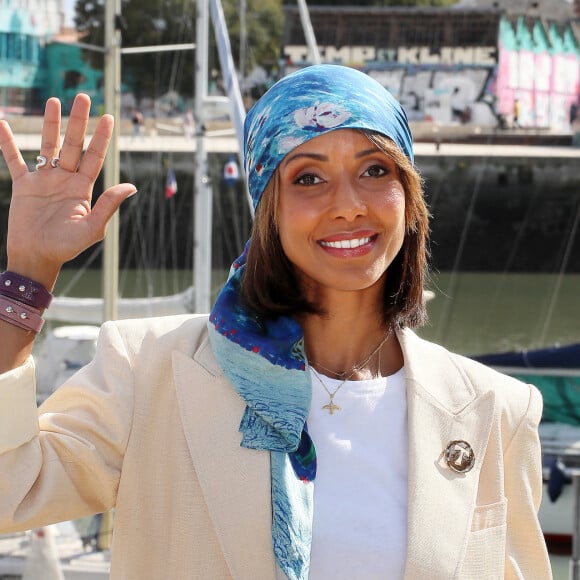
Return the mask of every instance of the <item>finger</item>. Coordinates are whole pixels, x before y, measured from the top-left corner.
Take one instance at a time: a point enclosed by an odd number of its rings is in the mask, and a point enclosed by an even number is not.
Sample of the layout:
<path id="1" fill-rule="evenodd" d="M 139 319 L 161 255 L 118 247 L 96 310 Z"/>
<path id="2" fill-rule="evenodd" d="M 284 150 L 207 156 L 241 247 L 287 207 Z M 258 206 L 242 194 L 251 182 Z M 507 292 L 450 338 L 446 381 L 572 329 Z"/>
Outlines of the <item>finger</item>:
<path id="1" fill-rule="evenodd" d="M 42 132 L 42 137 L 40 155 L 44 156 L 49 162 L 54 157 L 58 157 L 60 147 L 61 104 L 59 99 L 52 97 L 46 101 Z M 46 164 L 44 168 L 50 168 L 50 164 Z"/>
<path id="2" fill-rule="evenodd" d="M 76 96 L 73 103 L 64 137 L 62 148 L 60 152 L 60 166 L 67 171 L 73 172 L 77 170 L 84 146 L 84 141 L 90 112 L 91 102 L 89 96 L 81 93 Z"/>
<path id="3" fill-rule="evenodd" d="M 12 179 L 14 181 L 28 172 L 28 168 L 16 144 L 13 134 L 9 125 L 6 121 L 0 121 L 0 147 L 7 166 Z"/>
<path id="4" fill-rule="evenodd" d="M 102 239 L 105 234 L 107 224 L 124 200 L 135 194 L 137 190 L 135 186 L 130 183 L 123 183 L 110 187 L 99 197 L 87 219 L 91 222 L 91 227 L 95 233 L 95 239 Z"/>
<path id="5" fill-rule="evenodd" d="M 85 153 L 81 160 L 78 171 L 85 176 L 92 182 L 94 182 L 102 168 L 112 134 L 114 123 L 114 118 L 110 115 L 103 115 L 97 124 L 96 128 Z"/>

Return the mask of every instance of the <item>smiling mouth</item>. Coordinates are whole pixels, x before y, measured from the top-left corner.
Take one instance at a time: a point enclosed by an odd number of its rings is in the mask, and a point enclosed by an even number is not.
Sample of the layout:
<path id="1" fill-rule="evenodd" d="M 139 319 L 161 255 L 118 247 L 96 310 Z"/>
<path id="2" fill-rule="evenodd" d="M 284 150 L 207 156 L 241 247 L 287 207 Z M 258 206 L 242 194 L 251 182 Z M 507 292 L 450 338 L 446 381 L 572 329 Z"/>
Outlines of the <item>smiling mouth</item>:
<path id="1" fill-rule="evenodd" d="M 366 244 L 370 242 L 372 238 L 370 237 L 363 237 L 363 238 L 335 241 L 330 242 L 328 241 L 320 241 L 320 244 L 324 247 L 334 248 L 339 249 L 352 249 L 357 248 Z"/>

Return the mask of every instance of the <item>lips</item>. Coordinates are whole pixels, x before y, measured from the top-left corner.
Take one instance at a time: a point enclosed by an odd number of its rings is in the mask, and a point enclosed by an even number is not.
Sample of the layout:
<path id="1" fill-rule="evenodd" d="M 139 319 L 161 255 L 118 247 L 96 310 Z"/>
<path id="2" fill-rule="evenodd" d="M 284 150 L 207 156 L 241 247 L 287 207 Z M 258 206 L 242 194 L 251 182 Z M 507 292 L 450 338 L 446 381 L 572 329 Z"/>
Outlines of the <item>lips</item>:
<path id="1" fill-rule="evenodd" d="M 371 241 L 371 236 L 351 239 L 347 239 L 335 241 L 328 241 L 324 240 L 320 241 L 320 244 L 325 247 L 340 249 L 354 249 L 364 245 Z"/>
<path id="2" fill-rule="evenodd" d="M 358 232 L 346 233 L 332 235 L 318 241 L 318 244 L 326 251 L 338 257 L 356 257 L 366 255 L 374 247 L 374 243 L 378 237 L 377 233 L 369 230 L 359 231 Z"/>

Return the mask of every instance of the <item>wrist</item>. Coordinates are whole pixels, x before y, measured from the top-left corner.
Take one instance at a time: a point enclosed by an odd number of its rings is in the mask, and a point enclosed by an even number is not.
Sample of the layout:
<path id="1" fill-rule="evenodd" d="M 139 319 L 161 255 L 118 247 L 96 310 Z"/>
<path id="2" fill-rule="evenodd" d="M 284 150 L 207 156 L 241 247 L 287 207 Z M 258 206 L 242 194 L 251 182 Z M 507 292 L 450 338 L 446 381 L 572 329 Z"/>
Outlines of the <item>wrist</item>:
<path id="1" fill-rule="evenodd" d="M 18 301 L 0 293 L 0 319 L 14 326 L 16 326 L 26 331 L 31 331 L 35 333 L 39 333 L 43 326 L 44 322 L 42 318 L 40 309 L 33 307 L 27 302 Z"/>
<path id="2" fill-rule="evenodd" d="M 49 306 L 53 297 L 50 291 L 41 284 L 27 277 L 25 277 L 12 271 L 6 271 L 0 274 L 0 301 L 4 298 L 29 307 L 37 314 Z M 26 312 L 21 314 L 26 318 Z"/>
<path id="3" fill-rule="evenodd" d="M 40 264 L 32 261 L 12 260 L 8 260 L 6 271 L 28 279 L 45 288 L 48 292 L 52 292 L 60 271 L 60 267 L 56 266 L 51 266 L 45 262 Z"/>

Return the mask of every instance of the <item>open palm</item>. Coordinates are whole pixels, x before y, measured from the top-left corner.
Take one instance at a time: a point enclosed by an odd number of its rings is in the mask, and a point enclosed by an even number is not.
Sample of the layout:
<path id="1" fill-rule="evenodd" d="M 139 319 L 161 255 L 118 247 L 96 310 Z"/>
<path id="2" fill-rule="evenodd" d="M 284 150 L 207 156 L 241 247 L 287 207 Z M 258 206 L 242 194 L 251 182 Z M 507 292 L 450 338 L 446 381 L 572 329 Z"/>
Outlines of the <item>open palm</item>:
<path id="1" fill-rule="evenodd" d="M 120 184 L 107 189 L 91 210 L 93 186 L 102 167 L 112 133 L 114 120 L 110 115 L 104 115 L 98 122 L 87 149 L 83 154 L 84 143 L 90 108 L 90 98 L 82 93 L 75 98 L 61 148 L 61 109 L 59 99 L 52 98 L 47 101 L 44 117 L 40 155 L 46 159 L 46 164 L 33 171 L 29 170 L 16 144 L 9 126 L 5 121 L 0 122 L 0 146 L 13 181 L 13 186 L 8 225 L 7 249 L 9 269 L 15 268 L 15 264 L 28 272 L 58 272 L 61 265 L 104 237 L 106 224 L 124 199 L 136 191 L 132 184 Z"/>

